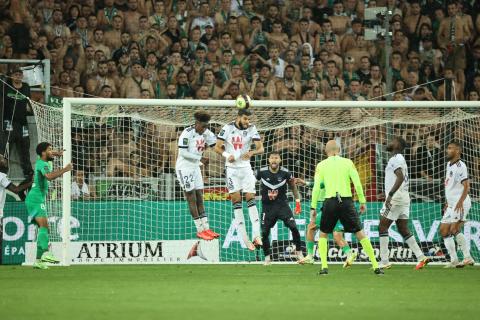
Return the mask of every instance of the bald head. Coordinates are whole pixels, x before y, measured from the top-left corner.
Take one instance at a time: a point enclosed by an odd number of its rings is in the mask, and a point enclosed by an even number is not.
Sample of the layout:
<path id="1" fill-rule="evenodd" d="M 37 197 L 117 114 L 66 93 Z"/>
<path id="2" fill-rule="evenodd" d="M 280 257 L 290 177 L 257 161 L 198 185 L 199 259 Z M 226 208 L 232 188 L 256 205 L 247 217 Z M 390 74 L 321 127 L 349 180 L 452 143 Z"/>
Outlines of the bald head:
<path id="1" fill-rule="evenodd" d="M 336 141 L 334 140 L 329 140 L 326 145 L 325 150 L 327 156 L 331 156 L 338 155 L 340 150 L 340 149 Z"/>

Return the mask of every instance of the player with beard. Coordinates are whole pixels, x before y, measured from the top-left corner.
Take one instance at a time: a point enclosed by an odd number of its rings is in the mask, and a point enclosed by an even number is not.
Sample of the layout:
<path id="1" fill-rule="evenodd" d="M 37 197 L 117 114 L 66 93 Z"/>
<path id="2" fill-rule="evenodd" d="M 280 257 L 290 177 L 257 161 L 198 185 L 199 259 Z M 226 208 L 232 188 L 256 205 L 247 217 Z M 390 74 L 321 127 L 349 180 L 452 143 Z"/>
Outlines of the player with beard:
<path id="1" fill-rule="evenodd" d="M 290 207 L 288 203 L 287 194 L 287 184 L 291 187 L 296 202 L 295 211 L 297 215 L 301 213 L 301 207 L 300 196 L 295 183 L 295 180 L 289 170 L 280 166 L 281 158 L 279 153 L 274 152 L 269 155 L 268 161 L 269 166 L 260 168 L 256 173 L 256 179 L 261 181 L 261 193 L 263 214 L 262 215 L 262 237 L 263 249 L 265 257 L 265 265 L 271 264 L 271 252 L 269 236 L 271 228 L 273 228 L 278 220 L 282 220 L 286 226 L 290 229 L 296 249 L 296 255 L 298 260 L 302 259 L 303 255 L 301 249 L 301 243 L 300 234 Z"/>
<path id="2" fill-rule="evenodd" d="M 45 263 L 57 263 L 61 262 L 48 251 L 49 245 L 48 222 L 46 208 L 46 199 L 48 191 L 49 182 L 60 177 L 64 174 L 72 170 L 72 164 L 68 164 L 64 168 L 54 171 L 52 162 L 55 157 L 59 157 L 63 155 L 63 151 L 54 151 L 51 144 L 47 142 L 42 142 L 37 145 L 36 150 L 38 157 L 35 165 L 34 174 L 34 179 L 32 187 L 26 198 L 26 206 L 28 214 L 28 222 L 38 225 L 36 261 L 32 267 L 39 269 L 49 269 Z"/>
<path id="3" fill-rule="evenodd" d="M 235 223 L 238 228 L 244 243 L 250 251 L 254 251 L 256 247 L 262 246 L 260 234 L 260 222 L 255 200 L 255 187 L 256 179 L 250 163 L 251 157 L 263 153 L 264 149 L 260 136 L 255 126 L 250 121 L 251 111 L 245 108 L 239 110 L 235 121 L 225 125 L 217 136 L 215 151 L 226 159 L 226 176 L 227 188 L 230 195 L 233 206 Z M 251 222 L 253 226 L 253 244 L 246 233 L 245 220 L 243 215 L 242 198 L 242 193 L 244 193 Z M 251 150 L 252 143 L 256 149 Z"/>

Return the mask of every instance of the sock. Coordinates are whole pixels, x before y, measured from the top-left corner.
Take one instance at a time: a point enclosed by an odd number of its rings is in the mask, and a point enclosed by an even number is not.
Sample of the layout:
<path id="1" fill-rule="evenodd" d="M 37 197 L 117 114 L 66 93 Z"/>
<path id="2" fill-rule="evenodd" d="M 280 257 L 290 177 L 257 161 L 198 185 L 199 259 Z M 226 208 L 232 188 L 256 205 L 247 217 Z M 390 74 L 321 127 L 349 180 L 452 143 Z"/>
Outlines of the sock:
<path id="1" fill-rule="evenodd" d="M 456 250 L 455 242 L 453 236 L 450 236 L 443 238 L 445 246 L 449 255 L 450 255 L 451 261 L 451 262 L 458 261 L 458 258 Z"/>
<path id="2" fill-rule="evenodd" d="M 350 246 L 348 244 L 346 245 L 345 246 L 341 248 L 342 252 L 348 255 L 348 254 L 351 250 Z"/>
<path id="3" fill-rule="evenodd" d="M 204 231 L 203 227 L 202 226 L 202 222 L 200 218 L 196 218 L 195 220 L 194 218 L 194 222 L 196 229 L 198 233 Z"/>
<path id="4" fill-rule="evenodd" d="M 307 239 L 306 244 L 307 249 L 307 253 L 309 256 L 313 256 L 314 254 L 314 241 L 308 241 Z"/>
<path id="5" fill-rule="evenodd" d="M 373 248 L 369 239 L 369 238 L 366 237 L 359 241 L 361 242 L 362 247 L 369 258 L 373 268 L 376 269 L 378 268 L 378 263 L 375 257 L 374 249 Z"/>
<path id="6" fill-rule="evenodd" d="M 455 235 L 455 239 L 460 250 L 462 251 L 464 259 L 471 259 L 471 255 L 467 245 L 467 243 L 463 233 L 460 232 Z"/>
<path id="7" fill-rule="evenodd" d="M 241 235 L 245 245 L 246 245 L 250 242 L 249 238 L 247 234 L 243 212 L 242 203 L 236 203 L 233 205 L 234 209 L 234 215 L 237 226 L 237 229 L 240 234 Z"/>
<path id="8" fill-rule="evenodd" d="M 255 238 L 260 236 L 260 225 L 259 216 L 255 201 L 256 200 L 252 199 L 247 202 L 247 205 L 250 219 L 252 224 L 252 237 Z"/>
<path id="9" fill-rule="evenodd" d="M 38 232 L 37 239 L 37 259 L 41 258 L 44 252 L 48 251 L 48 245 L 49 241 L 48 228 L 44 227 L 40 227 Z"/>
<path id="10" fill-rule="evenodd" d="M 200 215 L 201 224 L 202 224 L 204 230 L 208 230 L 210 229 L 207 216 L 205 214 L 201 214 L 203 215 Z"/>
<path id="11" fill-rule="evenodd" d="M 380 233 L 380 261 L 382 261 L 382 263 L 388 263 L 389 259 L 389 249 L 388 251 L 389 237 L 388 232 L 384 233 Z"/>
<path id="12" fill-rule="evenodd" d="M 321 261 L 321 268 L 323 269 L 328 268 L 327 258 L 327 254 L 328 246 L 327 238 L 319 238 L 318 243 L 318 249 Z"/>
<path id="13" fill-rule="evenodd" d="M 404 240 L 415 255 L 418 261 L 422 260 L 426 257 L 425 256 L 423 252 L 419 246 L 413 235 L 409 234 L 411 235 L 407 236 L 405 240 Z"/>

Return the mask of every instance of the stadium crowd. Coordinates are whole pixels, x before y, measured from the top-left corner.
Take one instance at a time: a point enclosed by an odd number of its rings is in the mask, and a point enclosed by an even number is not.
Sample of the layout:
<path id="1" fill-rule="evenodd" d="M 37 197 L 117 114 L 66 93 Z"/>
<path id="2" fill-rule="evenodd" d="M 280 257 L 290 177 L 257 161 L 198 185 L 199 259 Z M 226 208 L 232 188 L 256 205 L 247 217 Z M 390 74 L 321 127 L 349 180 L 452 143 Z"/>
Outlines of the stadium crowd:
<path id="1" fill-rule="evenodd" d="M 385 99 L 386 90 L 385 77 L 388 70 L 393 73 L 394 100 L 444 100 L 448 96 L 443 79 L 455 79 L 451 95 L 459 99 L 478 100 L 480 91 L 480 6 L 478 1 L 404 0 L 287 0 L 279 1 L 257 0 L 162 0 L 109 0 L 29 1 L 11 0 L 0 2 L 0 58 L 52 59 L 52 93 L 61 97 L 80 96 L 143 98 L 165 98 L 230 99 L 241 93 L 248 93 L 255 99 L 357 100 L 370 99 Z M 392 52 L 390 62 L 385 61 L 385 38 L 380 34 L 375 40 L 367 40 L 363 31 L 373 23 L 364 19 L 365 9 L 386 6 L 391 12 Z"/>
<path id="2" fill-rule="evenodd" d="M 209 1 L 183 0 L 109 0 L 29 1 L 0 1 L 0 58 L 51 59 L 51 91 L 53 96 L 64 97 L 176 98 L 181 99 L 232 99 L 242 93 L 248 93 L 253 99 L 292 100 L 350 100 L 387 99 L 386 74 L 393 73 L 393 100 L 480 100 L 480 1 L 400 0 L 286 0 L 280 1 L 254 0 L 213 0 Z M 150 177 L 173 172 L 177 149 L 176 144 L 179 128 L 169 130 L 150 124 L 140 124 L 140 129 L 129 125 L 122 130 L 79 130 L 73 133 L 73 157 L 77 166 L 75 194 L 85 193 L 83 184 L 90 174 L 107 176 Z M 471 167 L 479 173 L 480 159 L 474 146 L 480 139 L 477 135 L 452 131 L 444 127 L 428 132 L 429 126 L 396 129 L 396 133 L 405 137 L 411 143 L 407 156 L 414 171 L 413 177 L 431 180 L 441 178 L 441 172 L 431 169 L 442 167 L 443 160 L 438 149 L 450 138 L 471 139 Z M 268 150 L 281 151 L 292 170 L 303 177 L 311 177 L 316 162 L 321 156 L 325 140 L 336 136 L 331 132 L 299 127 L 268 131 Z M 372 22 L 364 20 L 365 9 L 385 6 L 391 11 L 392 53 L 389 63 L 385 62 L 386 40 L 381 33 L 373 41 L 365 38 L 365 28 L 372 27 Z M 384 127 L 336 133 L 346 154 L 364 152 L 385 141 Z M 206 151 L 211 160 L 209 177 L 221 177 L 222 159 L 212 152 Z M 0 74 L 8 74 L 7 65 L 0 65 Z M 445 79 L 452 79 L 455 85 L 447 86 Z M 25 166 L 24 173 L 28 175 L 31 169 Z"/>

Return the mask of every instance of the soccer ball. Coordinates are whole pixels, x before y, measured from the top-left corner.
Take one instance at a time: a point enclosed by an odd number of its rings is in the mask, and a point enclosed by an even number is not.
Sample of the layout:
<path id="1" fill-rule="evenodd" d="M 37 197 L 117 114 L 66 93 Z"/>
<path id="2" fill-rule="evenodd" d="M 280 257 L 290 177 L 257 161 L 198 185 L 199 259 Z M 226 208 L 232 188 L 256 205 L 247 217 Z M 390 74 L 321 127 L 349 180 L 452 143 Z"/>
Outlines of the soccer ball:
<path id="1" fill-rule="evenodd" d="M 235 104 L 238 109 L 247 109 L 251 107 L 251 99 L 248 95 L 244 94 L 240 95 L 236 98 Z"/>

